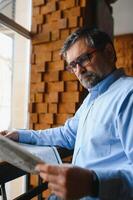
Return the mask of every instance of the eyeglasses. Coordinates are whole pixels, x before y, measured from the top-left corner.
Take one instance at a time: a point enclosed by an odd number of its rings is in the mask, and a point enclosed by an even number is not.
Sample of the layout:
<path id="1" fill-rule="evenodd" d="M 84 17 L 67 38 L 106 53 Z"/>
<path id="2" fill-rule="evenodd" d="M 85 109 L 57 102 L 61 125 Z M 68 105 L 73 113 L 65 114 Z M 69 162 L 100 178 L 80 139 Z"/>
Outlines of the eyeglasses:
<path id="1" fill-rule="evenodd" d="M 85 67 L 86 65 L 90 63 L 93 56 L 93 52 L 94 53 L 98 50 L 95 50 L 89 53 L 87 52 L 81 55 L 77 58 L 75 58 L 77 59 L 69 63 L 66 67 L 66 68 L 69 72 L 74 73 L 74 71 L 77 67 L 77 63 L 80 67 Z"/>

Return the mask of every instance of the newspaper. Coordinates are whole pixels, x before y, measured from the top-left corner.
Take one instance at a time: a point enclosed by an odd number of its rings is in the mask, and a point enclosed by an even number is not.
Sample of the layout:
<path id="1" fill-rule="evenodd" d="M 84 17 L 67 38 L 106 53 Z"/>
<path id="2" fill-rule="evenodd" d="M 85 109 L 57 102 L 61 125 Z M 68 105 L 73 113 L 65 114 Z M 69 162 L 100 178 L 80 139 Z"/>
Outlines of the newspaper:
<path id="1" fill-rule="evenodd" d="M 23 144 L 17 143 L 11 140 L 6 137 L 2 136 L 0 136 L 0 160 L 6 161 L 7 162 L 25 171 L 33 174 L 37 174 L 37 170 L 36 172 L 35 167 L 38 163 L 44 163 L 57 164 L 61 163 L 61 160 L 59 155 L 55 147 L 43 146 L 39 146 Z"/>

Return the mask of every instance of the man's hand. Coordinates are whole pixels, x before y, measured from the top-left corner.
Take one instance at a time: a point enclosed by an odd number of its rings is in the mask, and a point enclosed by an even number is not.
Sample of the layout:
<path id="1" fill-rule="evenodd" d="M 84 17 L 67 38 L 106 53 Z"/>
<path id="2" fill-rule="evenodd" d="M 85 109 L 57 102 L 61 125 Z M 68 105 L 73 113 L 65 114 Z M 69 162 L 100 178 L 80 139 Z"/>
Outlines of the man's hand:
<path id="1" fill-rule="evenodd" d="M 17 131 L 13 131 L 3 130 L 5 131 L 0 131 L 0 135 L 2 135 L 10 139 L 18 142 L 19 138 L 19 135 Z"/>
<path id="2" fill-rule="evenodd" d="M 92 190 L 93 184 L 92 172 L 86 169 L 69 165 L 56 165 L 38 164 L 36 168 L 43 180 L 48 182 L 48 186 L 52 193 L 53 193 L 59 197 L 65 199 L 73 199 L 80 198 L 84 196 L 91 196 L 93 189 Z"/>

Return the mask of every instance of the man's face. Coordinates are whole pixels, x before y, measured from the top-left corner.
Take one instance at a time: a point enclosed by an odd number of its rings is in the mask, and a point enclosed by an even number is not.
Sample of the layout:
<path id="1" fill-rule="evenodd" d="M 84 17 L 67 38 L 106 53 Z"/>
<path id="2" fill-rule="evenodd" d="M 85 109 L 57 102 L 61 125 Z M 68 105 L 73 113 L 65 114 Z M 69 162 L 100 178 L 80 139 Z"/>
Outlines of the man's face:
<path id="1" fill-rule="evenodd" d="M 107 59 L 105 54 L 103 52 L 93 48 L 89 48 L 85 42 L 84 39 L 80 39 L 71 46 L 66 53 L 66 59 L 68 63 L 69 66 L 72 67 L 71 70 L 77 77 L 82 85 L 87 89 L 88 89 L 94 86 L 103 79 L 106 75 L 110 73 L 112 69 L 112 66 L 108 65 Z"/>

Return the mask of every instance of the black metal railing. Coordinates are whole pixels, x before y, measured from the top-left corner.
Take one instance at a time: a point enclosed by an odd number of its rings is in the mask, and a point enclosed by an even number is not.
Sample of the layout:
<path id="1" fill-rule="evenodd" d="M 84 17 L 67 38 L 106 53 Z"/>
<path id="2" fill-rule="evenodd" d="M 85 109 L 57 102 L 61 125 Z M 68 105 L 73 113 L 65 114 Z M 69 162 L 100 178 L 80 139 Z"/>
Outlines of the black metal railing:
<path id="1" fill-rule="evenodd" d="M 46 190 L 48 187 L 47 183 L 42 181 L 42 180 L 38 175 L 38 185 L 36 187 L 32 188 L 30 186 L 30 174 L 29 174 L 22 170 L 6 162 L 2 162 L 1 164 L 0 162 L 0 194 L 2 198 L 2 200 L 7 200 L 6 190 L 5 188 L 5 184 L 9 181 L 11 181 L 24 175 L 26 175 L 26 192 L 23 194 L 19 196 L 12 200 L 28 200 L 32 199 L 32 198 L 37 196 L 38 200 L 42 200 L 43 199 L 42 194 L 42 192 Z M 65 149 L 61 148 L 57 148 L 58 151 L 62 160 L 66 158 L 71 155 L 72 155 L 73 151 L 72 151 Z"/>

